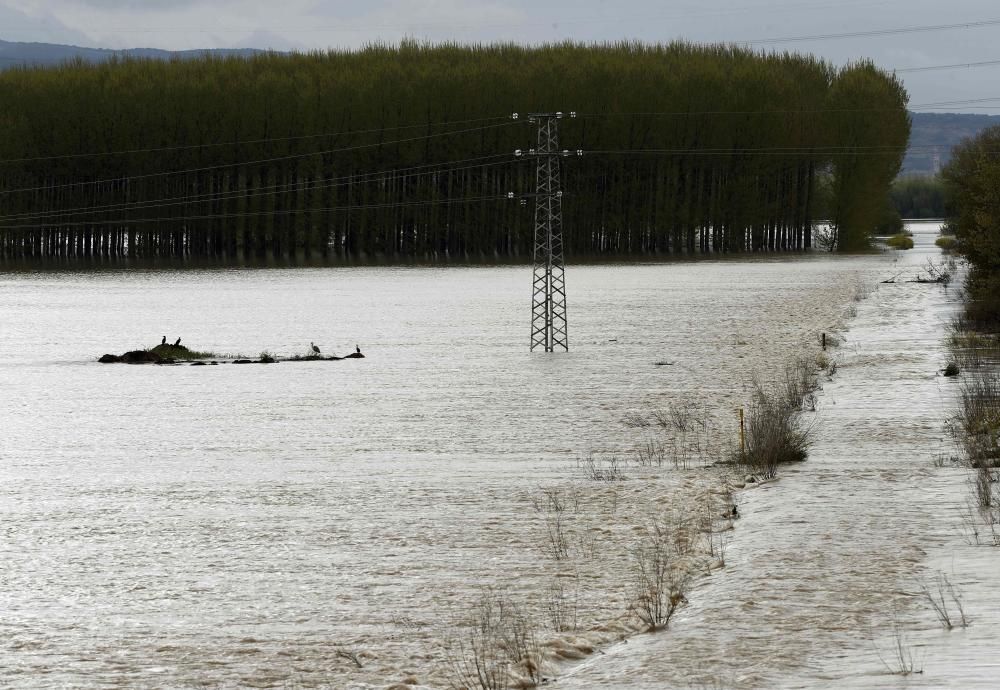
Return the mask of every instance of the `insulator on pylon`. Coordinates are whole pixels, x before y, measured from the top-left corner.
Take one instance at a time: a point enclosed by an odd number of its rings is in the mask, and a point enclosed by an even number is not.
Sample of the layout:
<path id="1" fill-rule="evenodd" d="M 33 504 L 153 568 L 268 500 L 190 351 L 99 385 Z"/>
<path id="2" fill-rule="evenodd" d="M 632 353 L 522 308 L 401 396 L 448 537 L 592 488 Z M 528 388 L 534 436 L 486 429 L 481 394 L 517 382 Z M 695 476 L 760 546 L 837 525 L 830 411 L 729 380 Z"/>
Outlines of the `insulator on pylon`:
<path id="1" fill-rule="evenodd" d="M 524 154 L 523 153 L 521 149 L 516 149 L 518 150 L 515 150 L 514 154 L 516 157 L 520 157 Z"/>
<path id="2" fill-rule="evenodd" d="M 517 112 L 513 112 L 515 113 L 512 113 L 511 118 L 512 120 L 516 120 L 519 118 L 519 114 Z"/>

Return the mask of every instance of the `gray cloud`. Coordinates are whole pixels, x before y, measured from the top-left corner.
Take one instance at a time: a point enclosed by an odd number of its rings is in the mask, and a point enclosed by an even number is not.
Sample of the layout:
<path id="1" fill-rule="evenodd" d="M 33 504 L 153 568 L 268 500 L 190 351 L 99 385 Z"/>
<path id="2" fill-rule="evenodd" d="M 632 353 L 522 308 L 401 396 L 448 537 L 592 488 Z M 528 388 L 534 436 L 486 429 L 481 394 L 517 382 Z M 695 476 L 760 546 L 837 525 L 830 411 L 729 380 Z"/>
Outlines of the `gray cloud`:
<path id="1" fill-rule="evenodd" d="M 714 2 L 639 0 L 395 0 L 211 0 L 0 0 L 0 38 L 11 40 L 47 40 L 116 48 L 147 46 L 174 49 L 209 47 L 255 47 L 315 49 L 357 47 L 373 41 L 397 41 L 405 37 L 430 40 L 544 42 L 568 40 L 605 41 L 622 39 L 727 42 L 1000 18 L 996 0 L 908 0 L 903 11 L 899 0 L 718 0 Z M 813 52 L 839 65 L 864 56 L 889 69 L 1000 59 L 1000 26 L 927 33 L 797 42 L 759 48 Z M 1000 67 L 902 74 L 915 103 L 1000 96 L 984 85 L 996 80 Z"/>
<path id="2" fill-rule="evenodd" d="M 60 20 L 46 11 L 40 11 L 33 13 L 28 13 L 0 2 L 0 39 L 11 41 L 32 42 L 67 43 L 81 43 L 87 41 L 87 35 L 83 32 L 72 29 L 63 24 Z"/>

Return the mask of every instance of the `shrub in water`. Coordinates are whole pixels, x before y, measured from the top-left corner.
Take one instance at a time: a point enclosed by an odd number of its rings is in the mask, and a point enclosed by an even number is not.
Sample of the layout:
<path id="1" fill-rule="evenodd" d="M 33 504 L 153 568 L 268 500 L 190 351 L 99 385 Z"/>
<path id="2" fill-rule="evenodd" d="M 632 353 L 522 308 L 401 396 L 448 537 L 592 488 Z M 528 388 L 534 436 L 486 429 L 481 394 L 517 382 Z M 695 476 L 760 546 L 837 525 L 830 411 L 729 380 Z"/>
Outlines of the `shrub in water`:
<path id="1" fill-rule="evenodd" d="M 945 251 L 951 251 L 957 246 L 957 239 L 953 236 L 941 236 L 935 242 L 936 246 L 937 246 Z"/>
<path id="2" fill-rule="evenodd" d="M 904 233 L 899 233 L 888 238 L 886 241 L 887 246 L 897 249 L 903 250 L 912 249 L 914 245 L 912 237 Z"/>
<path id="3" fill-rule="evenodd" d="M 782 384 L 771 389 L 758 380 L 754 380 L 751 400 L 747 410 L 746 423 L 745 448 L 735 448 L 733 461 L 747 470 L 764 478 L 773 478 L 776 474 L 778 465 L 805 460 L 810 441 L 808 431 L 802 427 L 800 417 L 804 400 L 815 390 L 814 371 L 805 361 L 799 361 L 787 369 Z"/>

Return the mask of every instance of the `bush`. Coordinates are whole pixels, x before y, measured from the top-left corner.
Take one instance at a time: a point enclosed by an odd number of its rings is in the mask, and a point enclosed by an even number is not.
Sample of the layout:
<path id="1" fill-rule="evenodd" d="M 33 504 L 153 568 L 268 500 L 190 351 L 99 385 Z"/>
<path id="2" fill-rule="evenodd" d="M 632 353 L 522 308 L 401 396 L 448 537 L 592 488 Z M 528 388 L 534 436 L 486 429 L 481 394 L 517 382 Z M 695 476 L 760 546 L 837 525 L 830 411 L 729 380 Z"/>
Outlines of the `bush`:
<path id="1" fill-rule="evenodd" d="M 887 246 L 896 249 L 905 250 L 913 248 L 914 244 L 912 237 L 904 233 L 898 233 L 888 238 L 886 241 Z"/>
<path id="2" fill-rule="evenodd" d="M 965 285 L 967 297 L 965 308 L 966 321 L 966 327 L 981 331 L 990 332 L 1000 331 L 1000 272 L 991 272 L 990 270 L 973 267 L 967 276 Z"/>
<path id="3" fill-rule="evenodd" d="M 757 378 L 752 381 L 752 393 L 745 420 L 745 447 L 734 449 L 734 463 L 764 478 L 775 478 L 778 465 L 806 460 L 810 441 L 808 431 L 802 427 L 800 418 L 803 402 L 816 388 L 813 376 L 813 368 L 804 362 L 798 362 L 786 369 L 784 381 L 776 387 L 768 388 Z"/>
<path id="4" fill-rule="evenodd" d="M 689 577 L 682 561 L 691 546 L 690 525 L 683 522 L 676 524 L 664 522 L 653 522 L 651 533 L 633 549 L 633 577 L 630 610 L 646 627 L 649 632 L 665 628 L 679 606 L 686 602 L 686 593 L 689 582 Z"/>
<path id="5" fill-rule="evenodd" d="M 447 669 L 450 687 L 456 690 L 505 690 L 509 687 L 533 688 L 540 684 L 542 679 L 541 672 L 542 653 L 535 634 L 535 626 L 522 609 L 502 592 L 487 588 L 474 606 L 470 620 L 465 622 L 464 633 L 452 638 L 447 645 Z"/>
<path id="6" fill-rule="evenodd" d="M 944 183 L 939 177 L 920 177 L 913 177 L 899 178 L 894 182 L 890 192 L 891 203 L 903 218 L 942 218 L 947 214 L 948 208 Z"/>
<path id="7" fill-rule="evenodd" d="M 875 231 L 877 235 L 886 235 L 900 233 L 904 232 L 904 225 L 900 214 L 892 207 L 887 205 L 878 221 Z"/>
<path id="8" fill-rule="evenodd" d="M 947 252 L 948 251 L 952 251 L 957 245 L 957 240 L 954 236 L 946 235 L 938 238 L 935 242 L 936 246 Z"/>
<path id="9" fill-rule="evenodd" d="M 964 447 L 966 457 L 970 465 L 974 467 L 995 466 L 1000 463 L 1000 376 L 986 372 L 975 372 L 974 375 L 965 377 L 962 385 L 960 423 L 960 441 Z"/>

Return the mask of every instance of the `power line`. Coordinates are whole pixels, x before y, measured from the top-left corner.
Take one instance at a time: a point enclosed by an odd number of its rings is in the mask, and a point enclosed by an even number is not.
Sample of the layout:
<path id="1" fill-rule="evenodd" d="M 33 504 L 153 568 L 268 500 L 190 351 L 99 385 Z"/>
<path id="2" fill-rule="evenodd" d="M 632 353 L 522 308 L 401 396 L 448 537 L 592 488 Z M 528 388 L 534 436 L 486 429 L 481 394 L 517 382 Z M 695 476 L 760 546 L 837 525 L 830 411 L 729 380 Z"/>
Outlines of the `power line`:
<path id="1" fill-rule="evenodd" d="M 57 219 L 70 215 L 88 215 L 98 213 L 155 209 L 182 205 L 247 199 L 298 191 L 307 192 L 383 181 L 387 177 L 415 177 L 516 163 L 518 159 L 499 161 L 494 159 L 506 158 L 508 154 L 493 155 L 448 162 L 428 164 L 400 169 L 371 172 L 331 179 L 322 184 L 315 184 L 311 182 L 282 184 L 254 190 L 236 190 L 105 205 L 54 210 L 38 213 L 23 213 L 0 216 L 0 229 L 26 227 L 21 225 L 8 225 L 3 223 L 30 220 L 54 219 L 49 223 L 33 227 L 88 225 L 96 222 L 65 223 Z M 900 155 L 899 147 L 879 146 L 735 148 L 695 149 L 644 149 L 586 150 L 585 155 L 690 155 L 717 156 L 742 154 L 776 156 L 861 156 Z M 949 147 L 942 145 L 923 145 L 910 150 L 935 150 Z M 995 156 L 999 152 L 986 152 Z M 184 220 L 183 216 L 173 220 Z M 97 221 L 98 226 L 105 221 Z"/>
<path id="2" fill-rule="evenodd" d="M 144 148 L 128 149 L 113 151 L 54 155 L 0 160 L 1 164 L 43 161 L 134 154 L 222 147 L 227 146 L 239 146 L 275 142 L 297 141 L 308 139 L 358 135 L 448 125 L 459 125 L 500 120 L 506 120 L 507 116 L 490 117 L 464 120 L 416 124 L 358 130 L 279 137 L 273 137 L 248 140 Z"/>
<path id="3" fill-rule="evenodd" d="M 962 105 L 1000 101 L 1000 97 L 991 97 L 987 98 L 968 99 L 953 101 L 942 101 L 925 104 L 914 105 L 913 108 L 936 108 L 949 106 Z"/>
<path id="4" fill-rule="evenodd" d="M 893 71 L 897 73 L 911 73 L 933 71 L 939 71 L 953 69 L 971 68 L 1000 65 L 1000 60 L 990 60 L 987 61 L 928 66 L 907 68 L 894 69 Z"/>
<path id="5" fill-rule="evenodd" d="M 99 152 L 53 155 L 5 159 L 0 160 L 0 165 L 8 164 L 135 154 L 247 145 L 366 134 L 430 127 L 488 122 L 507 120 L 508 115 L 472 119 L 374 128 L 365 130 L 349 130 L 334 132 L 222 142 L 128 149 Z M 865 112 L 896 112 L 898 109 L 814 109 L 810 110 L 740 110 L 649 112 L 580 113 L 579 117 L 649 116 L 655 115 L 670 116 L 697 115 L 793 114 L 800 115 Z M 937 107 L 1000 100 L 996 98 L 945 102 L 911 106 L 915 108 L 924 107 Z M 324 154 L 327 150 L 314 153 L 306 153 L 302 156 Z M 389 141 L 381 143 L 387 145 L 400 142 Z M 118 181 L 120 177 L 104 181 Z M 376 146 L 380 144 L 374 143 L 369 146 Z M 29 191 L 38 191 L 33 187 Z"/>
<path id="6" fill-rule="evenodd" d="M 180 170 L 132 175 L 82 182 L 75 182 L 62 184 L 0 190 L 0 195 L 94 185 L 109 183 L 119 183 L 127 181 L 177 175 L 236 167 L 261 164 L 364 149 L 412 142 L 503 127 L 513 124 L 515 120 L 494 125 L 450 131 L 402 139 L 379 142 L 270 158 L 238 162 Z"/>
<path id="7" fill-rule="evenodd" d="M 328 179 L 322 185 L 311 182 L 290 183 L 259 188 L 227 191 L 104 205 L 60 209 L 38 213 L 27 212 L 0 216 L 0 222 L 7 221 L 34 220 L 71 215 L 85 215 L 116 211 L 144 210 L 190 204 L 247 199 L 275 195 L 287 192 L 308 192 L 383 181 L 388 177 L 416 177 L 517 163 L 518 159 L 510 160 L 509 154 L 495 154 L 493 155 L 448 162 L 428 164 L 393 170 L 377 171 Z M 460 165 L 469 162 L 475 163 L 471 165 Z M 508 159 L 501 161 L 494 161 L 498 158 Z M 415 170 L 424 170 L 424 172 L 410 172 Z M 443 167 L 439 166 L 460 166 L 456 167 Z M 425 170 L 431 167 L 435 170 Z"/>
<path id="8" fill-rule="evenodd" d="M 609 150 L 591 150 L 585 151 L 585 155 L 670 155 L 715 156 L 747 154 L 765 156 L 880 156 L 905 154 L 907 149 L 863 150 L 827 150 L 803 148 L 801 149 L 775 150 L 763 149 L 631 149 Z"/>
<path id="9" fill-rule="evenodd" d="M 763 109 L 741 110 L 704 110 L 674 111 L 641 111 L 633 112 L 577 113 L 577 117 L 584 118 L 602 118 L 632 116 L 655 117 L 659 116 L 670 117 L 695 115 L 699 116 L 710 115 L 805 115 L 851 113 L 888 113 L 899 112 L 899 108 L 845 108 L 833 109 L 819 108 L 817 109 Z M 1000 97 L 983 98 L 936 102 L 910 105 L 907 109 L 924 108 L 938 108 L 995 101 L 1000 101 Z"/>
<path id="10" fill-rule="evenodd" d="M 5 159 L 0 160 L 0 165 L 7 164 L 110 156 L 248 145 L 367 134 L 439 126 L 468 124 L 506 120 L 509 116 L 495 116 L 473 119 L 404 125 L 357 130 L 243 140 L 235 141 L 127 149 L 120 150 Z M 855 109 L 797 109 L 720 110 L 645 112 L 578 113 L 579 118 L 595 118 L 635 116 L 746 115 L 750 114 L 773 115 L 783 114 L 802 115 L 872 112 L 898 112 L 896 108 L 859 108 Z M 909 109 L 924 108 L 929 109 L 1000 101 L 999 97 L 937 102 L 911 105 Z M 321 151 L 302 155 L 320 155 L 327 152 Z M 202 168 L 189 171 L 176 171 L 176 174 L 206 169 Z M 26 188 L 26 191 L 38 191 L 38 188 Z M 124 178 L 115 178 L 104 181 L 117 181 Z M 913 68 L 913 70 L 935 69 L 931 68 Z M 386 145 L 399 142 L 381 142 Z M 12 192 L 21 190 L 6 190 Z"/>
<path id="11" fill-rule="evenodd" d="M 115 211 L 127 211 L 169 207 L 190 204 L 247 199 L 298 191 L 307 192 L 383 181 L 387 178 L 415 177 L 511 164 L 519 159 L 496 161 L 497 158 L 506 158 L 509 154 L 494 154 L 473 158 L 357 174 L 328 179 L 322 183 L 307 182 L 279 184 L 261 188 L 224 191 L 121 203 L 60 209 L 37 213 L 19 213 L 0 216 L 0 222 L 54 218 L 73 214 L 82 215 Z M 708 148 L 589 150 L 583 151 L 586 155 L 738 155 L 742 154 L 783 156 L 788 155 L 834 156 L 839 155 L 899 155 L 899 148 L 891 145 L 867 146 L 807 147 Z M 908 152 L 933 151 L 951 147 L 931 144 L 912 147 Z M 52 224 L 61 224 L 56 219 Z"/>
<path id="12" fill-rule="evenodd" d="M 74 227 L 119 226 L 150 223 L 207 220 L 248 217 L 284 215 L 294 215 L 302 213 L 318 213 L 347 211 L 457 204 L 487 201 L 509 201 L 508 195 L 488 195 L 461 199 L 445 199 L 414 202 L 404 202 L 352 205 L 331 207 L 286 209 L 266 211 L 195 215 L 187 216 L 86 221 L 59 223 L 58 227 Z M 42 229 L 51 228 L 53 224 L 33 224 L 29 225 L 8 225 L 0 226 L 1 230 L 24 229 Z"/>
<path id="13" fill-rule="evenodd" d="M 846 38 L 871 37 L 904 34 L 933 32 L 951 30 L 977 28 L 1000 25 L 1000 19 L 985 20 L 950 24 L 945 24 L 878 29 L 849 32 L 806 35 L 762 39 L 746 41 L 738 41 L 734 43 L 759 44 L 770 44 L 813 41 L 841 39 Z"/>

